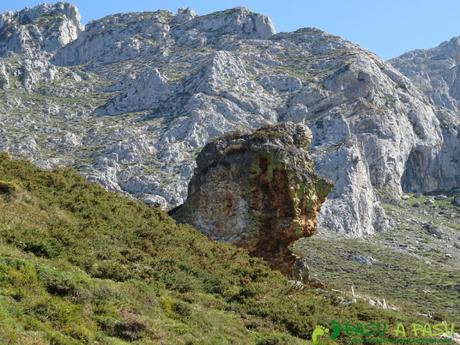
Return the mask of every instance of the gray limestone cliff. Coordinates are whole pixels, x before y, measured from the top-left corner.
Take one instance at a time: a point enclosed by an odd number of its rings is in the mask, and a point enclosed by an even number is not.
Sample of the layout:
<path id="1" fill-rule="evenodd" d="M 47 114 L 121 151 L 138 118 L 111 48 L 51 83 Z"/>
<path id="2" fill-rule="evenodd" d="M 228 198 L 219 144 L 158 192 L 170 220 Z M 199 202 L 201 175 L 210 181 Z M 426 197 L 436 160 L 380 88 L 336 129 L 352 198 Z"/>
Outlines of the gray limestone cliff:
<path id="1" fill-rule="evenodd" d="M 80 14 L 75 6 L 61 2 L 54 5 L 43 4 L 32 8 L 27 8 L 18 12 L 7 12 L 0 15 L 0 56 L 4 56 L 8 53 L 18 53 L 26 57 L 33 58 L 39 53 L 47 52 L 52 53 L 76 39 L 83 30 L 83 27 L 80 22 Z"/>
<path id="2" fill-rule="evenodd" d="M 441 149 L 435 152 L 431 146 L 419 146 L 413 150 L 407 164 L 407 168 L 402 183 L 404 188 L 409 191 L 422 192 L 429 192 L 439 190 L 447 190 L 460 186 L 460 68 L 460 37 L 455 37 L 432 49 L 411 51 L 389 62 L 398 69 L 411 80 L 414 85 L 426 95 L 429 103 L 433 105 L 436 110 L 440 125 L 443 141 Z"/>

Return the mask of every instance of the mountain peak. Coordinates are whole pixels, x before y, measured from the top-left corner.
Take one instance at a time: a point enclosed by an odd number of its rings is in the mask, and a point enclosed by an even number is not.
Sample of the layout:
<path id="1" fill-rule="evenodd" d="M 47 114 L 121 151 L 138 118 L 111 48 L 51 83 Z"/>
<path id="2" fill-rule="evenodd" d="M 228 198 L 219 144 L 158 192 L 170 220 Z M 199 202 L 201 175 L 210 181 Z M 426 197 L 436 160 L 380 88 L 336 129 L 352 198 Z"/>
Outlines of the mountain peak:
<path id="1" fill-rule="evenodd" d="M 276 33 L 276 30 L 271 20 L 268 16 L 253 12 L 245 7 L 236 7 L 227 10 L 216 12 L 199 17 L 201 24 L 204 29 L 215 31 L 225 29 L 226 32 L 236 34 L 245 38 L 266 39 Z"/>
<path id="2" fill-rule="evenodd" d="M 75 21 L 79 23 L 81 18 L 78 8 L 74 5 L 69 3 L 63 2 L 59 2 L 55 4 L 40 4 L 36 6 L 24 9 L 20 11 L 16 12 L 21 24 L 29 24 L 33 23 L 36 19 L 42 16 L 51 15 L 57 15 L 61 14 L 66 16 L 69 19 Z"/>
<path id="3" fill-rule="evenodd" d="M 54 62 L 62 66 L 76 65 L 96 61 L 104 63 L 110 63 L 148 55 L 160 49 L 179 47 L 203 48 L 207 46 L 224 46 L 226 42 L 232 42 L 236 40 L 265 40 L 274 35 L 276 31 L 272 22 L 269 17 L 253 12 L 243 7 L 239 7 L 199 16 L 193 10 L 180 8 L 176 15 L 164 10 L 153 12 L 132 13 L 111 15 L 91 22 L 87 25 L 84 33 L 74 42 L 57 53 Z"/>
<path id="4" fill-rule="evenodd" d="M 7 52 L 23 54 L 30 57 L 36 56 L 38 52 L 52 52 L 64 46 L 77 38 L 84 28 L 80 21 L 80 15 L 78 10 L 74 5 L 62 2 L 54 4 L 42 4 L 16 12 L 10 11 L 0 15 L 0 57 Z"/>

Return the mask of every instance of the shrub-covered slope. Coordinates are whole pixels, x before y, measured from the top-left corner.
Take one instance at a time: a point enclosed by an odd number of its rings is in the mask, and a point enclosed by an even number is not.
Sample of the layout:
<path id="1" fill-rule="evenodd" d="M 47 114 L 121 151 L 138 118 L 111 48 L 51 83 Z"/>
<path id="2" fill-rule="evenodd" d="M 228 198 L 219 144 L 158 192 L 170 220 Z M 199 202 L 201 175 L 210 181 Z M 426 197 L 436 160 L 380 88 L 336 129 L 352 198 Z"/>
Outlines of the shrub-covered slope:
<path id="1" fill-rule="evenodd" d="M 381 319 L 392 323 L 403 316 L 391 312 L 374 309 L 362 304 L 341 305 L 331 293 L 294 289 L 282 275 L 269 269 L 261 260 L 249 257 L 243 250 L 228 245 L 210 241 L 191 227 L 177 224 L 162 211 L 149 207 L 138 201 L 107 192 L 97 185 L 85 183 L 84 179 L 70 170 L 40 171 L 27 162 L 12 160 L 0 153 L 0 343 L 16 344 L 146 344 L 305 344 L 315 324 L 328 324 L 333 319 L 348 321 Z"/>

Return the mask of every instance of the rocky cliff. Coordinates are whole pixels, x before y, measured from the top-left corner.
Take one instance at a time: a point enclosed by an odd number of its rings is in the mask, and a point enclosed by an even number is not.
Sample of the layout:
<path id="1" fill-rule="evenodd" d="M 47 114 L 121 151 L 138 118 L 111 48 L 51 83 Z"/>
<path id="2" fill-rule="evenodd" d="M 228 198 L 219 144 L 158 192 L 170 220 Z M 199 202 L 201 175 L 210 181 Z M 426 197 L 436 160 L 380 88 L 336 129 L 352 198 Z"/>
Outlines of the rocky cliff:
<path id="1" fill-rule="evenodd" d="M 76 7 L 65 3 L 59 3 L 54 5 L 45 4 L 15 12 L 7 12 L 0 15 L 0 57 L 6 58 L 7 63 L 0 61 L 0 86 L 4 89 L 9 88 L 9 73 L 18 78 L 25 89 L 30 89 L 40 81 L 48 82 L 53 80 L 57 70 L 48 61 L 58 49 L 75 40 L 83 30 L 80 20 L 80 15 Z M 10 60 L 14 64 L 7 64 Z"/>
<path id="2" fill-rule="evenodd" d="M 455 37 L 448 41 L 442 43 L 435 48 L 423 50 L 423 49 L 416 50 L 406 53 L 399 57 L 388 61 L 401 71 L 405 75 L 423 92 L 429 97 L 431 102 L 434 104 L 457 112 L 459 108 L 460 94 L 459 66 L 460 58 L 460 37 Z"/>
<path id="3" fill-rule="evenodd" d="M 46 53 L 52 53 L 76 39 L 83 30 L 83 26 L 80 22 L 80 15 L 76 7 L 69 4 L 60 2 L 54 5 L 43 4 L 32 8 L 28 8 L 18 12 L 6 12 L 0 16 L 0 56 L 4 56 L 9 53 L 18 53 L 25 57 L 33 58 Z"/>
<path id="4" fill-rule="evenodd" d="M 433 152 L 432 147 L 420 146 L 413 151 L 407 163 L 406 173 L 403 179 L 403 185 L 407 190 L 423 192 L 437 190 L 447 190 L 460 185 L 460 74 L 460 38 L 456 37 L 442 43 L 437 47 L 426 50 L 418 50 L 409 52 L 389 62 L 398 69 L 411 80 L 414 85 L 425 94 L 428 99 L 429 103 L 433 104 L 440 122 L 440 128 L 442 132 L 443 144 L 440 152 Z"/>
<path id="5" fill-rule="evenodd" d="M 240 7 L 199 17 L 191 10 L 181 9 L 175 14 L 165 11 L 113 15 L 89 23 L 83 31 L 75 7 L 59 3 L 1 15 L 1 32 L 9 32 L 9 40 L 2 40 L 0 64 L 0 122 L 0 150 L 31 158 L 40 166 L 47 168 L 59 165 L 72 165 L 89 179 L 110 189 L 130 194 L 150 203 L 170 208 L 184 202 L 195 165 L 195 156 L 210 140 L 235 130 L 251 130 L 267 124 L 289 121 L 308 125 L 312 132 L 312 156 L 317 174 L 333 181 L 334 186 L 318 216 L 318 229 L 360 236 L 389 228 L 392 224 L 381 206 L 378 195 L 384 193 L 397 199 L 403 191 L 428 191 L 459 186 L 458 151 L 458 113 L 436 107 L 414 82 L 371 53 L 348 41 L 312 28 L 277 34 L 269 18 Z M 26 32 L 35 32 L 35 26 L 43 39 L 22 40 Z M 37 13 L 28 17 L 22 13 Z"/>
<path id="6" fill-rule="evenodd" d="M 207 144 L 197 157 L 197 166 L 188 187 L 188 196 L 184 204 L 172 212 L 173 216 L 181 222 L 192 224 L 210 238 L 235 244 L 248 249 L 251 254 L 262 257 L 273 267 L 290 274 L 294 258 L 288 248 L 291 243 L 300 238 L 310 236 L 314 233 L 316 224 L 316 215 L 332 187 L 331 184 L 313 174 L 313 162 L 307 150 L 311 140 L 311 134 L 308 128 L 302 125 L 289 122 L 275 126 L 265 126 L 251 134 L 230 134 Z"/>

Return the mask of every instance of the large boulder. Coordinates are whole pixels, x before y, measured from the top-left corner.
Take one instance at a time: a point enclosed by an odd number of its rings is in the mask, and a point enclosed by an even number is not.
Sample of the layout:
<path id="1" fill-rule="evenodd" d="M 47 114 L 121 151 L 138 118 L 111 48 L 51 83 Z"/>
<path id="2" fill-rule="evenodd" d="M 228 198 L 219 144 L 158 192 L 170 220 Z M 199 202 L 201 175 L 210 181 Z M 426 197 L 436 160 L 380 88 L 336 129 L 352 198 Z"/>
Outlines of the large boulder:
<path id="1" fill-rule="evenodd" d="M 206 145 L 197 158 L 197 166 L 189 186 L 187 199 L 183 205 L 171 212 L 178 221 L 191 224 L 212 239 L 228 242 L 248 249 L 253 255 L 262 257 L 272 266 L 286 273 L 290 272 L 294 259 L 288 248 L 291 243 L 302 237 L 311 236 L 315 231 L 316 215 L 332 187 L 330 183 L 316 176 L 313 172 L 313 162 L 307 150 L 312 135 L 306 126 L 289 122 L 275 126 L 265 126 L 251 134 L 235 134 L 222 137 Z"/>

